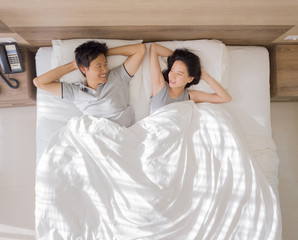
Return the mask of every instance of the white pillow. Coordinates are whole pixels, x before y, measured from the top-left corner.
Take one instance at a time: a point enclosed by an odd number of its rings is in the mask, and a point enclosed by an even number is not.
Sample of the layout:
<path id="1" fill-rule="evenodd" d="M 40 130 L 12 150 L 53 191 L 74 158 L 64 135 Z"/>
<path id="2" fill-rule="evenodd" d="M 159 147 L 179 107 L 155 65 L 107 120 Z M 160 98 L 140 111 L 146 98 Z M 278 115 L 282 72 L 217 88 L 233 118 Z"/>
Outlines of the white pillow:
<path id="1" fill-rule="evenodd" d="M 52 50 L 53 52 L 52 47 L 40 47 L 37 52 L 35 56 L 36 71 L 36 75 L 39 76 L 51 70 L 51 62 Z"/>
<path id="2" fill-rule="evenodd" d="M 143 40 L 129 40 L 107 39 L 73 39 L 69 40 L 52 40 L 53 51 L 52 56 L 51 62 L 52 68 L 66 64 L 74 60 L 75 56 L 74 52 L 77 46 L 78 46 L 85 42 L 92 40 L 102 42 L 107 44 L 108 48 L 111 48 L 119 46 L 126 45 L 141 43 Z M 67 74 L 60 78 L 61 82 L 73 83 L 81 81 L 85 79 L 79 70 L 76 70 Z M 125 56 L 116 55 L 118 56 L 108 56 L 107 61 L 108 59 L 108 64 L 109 70 L 120 65 L 126 60 Z"/>
<path id="3" fill-rule="evenodd" d="M 185 41 L 174 41 L 156 42 L 159 44 L 173 50 L 177 48 L 186 48 L 200 57 L 202 67 L 226 89 L 229 87 L 229 57 L 228 52 L 225 45 L 221 41 L 217 40 L 189 40 Z M 143 80 L 147 90 L 145 95 L 150 98 L 151 94 L 151 86 L 149 66 L 149 48 L 151 43 L 146 43 L 147 51 L 143 65 Z M 198 85 L 193 85 L 188 89 L 193 90 L 198 90 L 211 93 L 214 92 L 205 81 L 201 80 Z M 167 66 L 166 62 L 167 58 L 160 58 L 161 69 L 164 70 Z"/>

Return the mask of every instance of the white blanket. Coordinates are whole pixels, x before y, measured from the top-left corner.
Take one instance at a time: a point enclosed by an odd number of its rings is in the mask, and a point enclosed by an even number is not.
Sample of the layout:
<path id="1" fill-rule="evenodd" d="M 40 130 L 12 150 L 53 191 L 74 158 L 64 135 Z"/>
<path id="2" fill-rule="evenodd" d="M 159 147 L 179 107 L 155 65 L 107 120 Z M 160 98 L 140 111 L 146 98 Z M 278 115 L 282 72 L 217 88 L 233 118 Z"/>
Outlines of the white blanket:
<path id="1" fill-rule="evenodd" d="M 216 104 L 194 104 L 192 100 L 168 105 L 160 109 L 154 114 L 138 122 L 129 128 L 124 128 L 106 119 L 87 116 L 71 119 L 52 140 L 44 153 L 38 166 L 36 178 L 36 227 L 37 239 L 115 239 L 119 240 L 138 239 L 218 239 L 281 239 L 281 220 L 279 206 L 275 195 L 262 173 L 256 165 L 249 150 L 248 144 L 228 114 Z"/>

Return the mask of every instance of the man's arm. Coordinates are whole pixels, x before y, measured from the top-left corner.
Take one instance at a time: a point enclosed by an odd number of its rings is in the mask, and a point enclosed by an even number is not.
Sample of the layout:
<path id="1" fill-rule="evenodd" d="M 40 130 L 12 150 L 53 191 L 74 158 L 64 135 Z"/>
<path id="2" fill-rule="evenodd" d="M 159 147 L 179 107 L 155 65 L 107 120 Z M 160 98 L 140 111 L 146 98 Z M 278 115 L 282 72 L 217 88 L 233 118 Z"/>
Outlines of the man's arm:
<path id="1" fill-rule="evenodd" d="M 59 79 L 64 75 L 68 73 L 77 69 L 77 65 L 75 61 L 72 62 L 62 66 L 60 66 L 41 75 L 33 79 L 33 82 L 36 87 L 46 91 L 60 97 L 62 96 L 61 89 L 61 83 L 56 81 Z"/>
<path id="2" fill-rule="evenodd" d="M 121 55 L 126 56 L 128 57 L 124 63 L 125 68 L 129 75 L 132 76 L 136 73 L 143 60 L 145 54 L 146 48 L 144 44 L 134 44 L 132 45 L 128 45 L 112 48 L 108 50 L 108 55 Z"/>

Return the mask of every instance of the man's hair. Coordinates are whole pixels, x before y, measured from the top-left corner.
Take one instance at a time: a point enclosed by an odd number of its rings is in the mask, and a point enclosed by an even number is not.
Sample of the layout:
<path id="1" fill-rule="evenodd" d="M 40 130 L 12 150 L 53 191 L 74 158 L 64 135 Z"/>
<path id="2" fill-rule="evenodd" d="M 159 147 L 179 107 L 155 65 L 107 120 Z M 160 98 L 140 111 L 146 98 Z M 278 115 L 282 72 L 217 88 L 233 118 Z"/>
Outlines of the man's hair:
<path id="1" fill-rule="evenodd" d="M 107 56 L 108 48 L 105 43 L 101 43 L 94 41 L 89 41 L 82 44 L 75 49 L 75 59 L 78 66 L 79 67 L 83 65 L 84 66 L 88 68 L 89 68 L 91 61 L 92 61 L 97 58 L 100 54 L 104 54 L 105 58 Z"/>

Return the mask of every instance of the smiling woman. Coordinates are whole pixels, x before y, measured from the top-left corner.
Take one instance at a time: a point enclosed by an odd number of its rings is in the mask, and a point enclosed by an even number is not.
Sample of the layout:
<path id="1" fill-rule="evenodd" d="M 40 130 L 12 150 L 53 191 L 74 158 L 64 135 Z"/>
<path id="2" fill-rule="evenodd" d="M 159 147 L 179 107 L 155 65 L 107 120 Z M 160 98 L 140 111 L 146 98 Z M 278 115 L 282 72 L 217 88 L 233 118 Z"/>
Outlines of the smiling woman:
<path id="1" fill-rule="evenodd" d="M 177 83 L 178 85 L 181 84 L 184 86 L 188 83 L 193 82 L 191 81 L 195 78 L 188 75 L 188 71 L 185 64 L 182 61 L 178 60 L 173 64 L 173 65 L 169 73 L 169 85 L 171 86 L 176 84 Z"/>
<path id="2" fill-rule="evenodd" d="M 176 49 L 174 52 L 167 48 L 152 42 L 150 49 L 150 72 L 152 88 L 152 94 L 150 110 L 151 114 L 159 108 L 170 103 L 188 100 L 192 100 L 196 103 L 202 102 L 221 103 L 229 102 L 232 99 L 228 92 L 213 78 L 201 68 L 200 60 L 198 56 L 186 49 Z M 191 85 L 198 84 L 201 77 L 214 91 L 214 93 L 208 93 L 196 90 L 189 91 L 187 90 Z M 159 56 L 168 57 L 167 62 L 167 69 L 161 72 L 161 67 L 159 61 Z"/>

